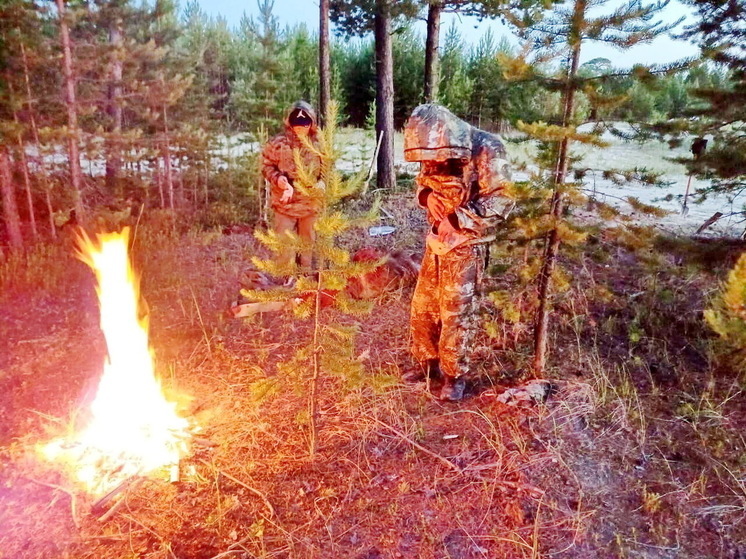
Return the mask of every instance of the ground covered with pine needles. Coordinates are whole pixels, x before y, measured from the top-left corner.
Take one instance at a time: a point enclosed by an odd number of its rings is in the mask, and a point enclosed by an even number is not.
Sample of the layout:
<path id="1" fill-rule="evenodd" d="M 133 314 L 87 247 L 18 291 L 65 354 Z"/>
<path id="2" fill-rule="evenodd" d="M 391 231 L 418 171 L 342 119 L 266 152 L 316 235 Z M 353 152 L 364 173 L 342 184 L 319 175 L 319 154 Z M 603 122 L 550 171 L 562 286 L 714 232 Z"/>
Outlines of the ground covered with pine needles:
<path id="1" fill-rule="evenodd" d="M 159 474 L 132 484 L 112 513 L 90 511 L 92 501 L 55 467 L 38 459 L 33 447 L 72 428 L 95 387 L 105 350 L 99 326 L 92 273 L 72 256 L 70 242 L 41 247 L 3 263 L 0 288 L 0 558 L 88 558 L 209 559 L 236 557 L 339 558 L 688 557 L 746 557 L 746 402 L 743 373 L 715 358 L 716 341 L 702 318 L 703 309 L 743 247 L 660 236 L 651 230 L 590 226 L 587 244 L 563 255 L 563 267 L 572 280 L 555 302 L 548 374 L 555 390 L 544 404 L 511 406 L 497 400 L 501 391 L 526 381 L 530 354 L 530 325 L 509 318 L 486 297 L 482 310 L 484 328 L 475 347 L 477 382 L 466 401 L 455 405 L 439 402 L 426 387 L 391 382 L 413 366 L 408 353 L 408 310 L 411 286 L 380 297 L 372 314 L 361 319 L 356 351 L 369 381 L 351 390 L 328 378 L 321 385 L 319 452 L 309 460 L 304 398 L 290 390 L 264 398 L 253 389 L 260 380 L 282 374 L 282 363 L 308 340 L 310 325 L 287 314 L 269 314 L 238 322 L 225 312 L 238 292 L 241 274 L 259 245 L 250 235 L 190 230 L 182 221 L 156 215 L 142 218 L 133 248 L 151 318 L 151 338 L 159 373 L 169 391 L 188 395 L 180 411 L 202 429 L 183 462 L 180 482 L 169 483 Z M 370 240 L 361 235 L 344 240 L 351 248 L 371 243 L 389 249 L 421 247 L 422 216 L 405 194 L 385 201 L 387 222 L 400 228 L 393 236 Z M 494 262 L 487 289 L 509 289 L 514 279 L 508 262 Z"/>

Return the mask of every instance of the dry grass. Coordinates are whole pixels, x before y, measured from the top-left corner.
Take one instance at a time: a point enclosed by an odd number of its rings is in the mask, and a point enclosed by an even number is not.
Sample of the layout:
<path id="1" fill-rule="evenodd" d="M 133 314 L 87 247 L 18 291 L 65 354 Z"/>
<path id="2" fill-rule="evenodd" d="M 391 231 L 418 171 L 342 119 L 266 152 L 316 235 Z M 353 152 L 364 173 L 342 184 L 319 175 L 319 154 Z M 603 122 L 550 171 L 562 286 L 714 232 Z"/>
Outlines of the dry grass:
<path id="1" fill-rule="evenodd" d="M 72 426 L 83 395 L 97 374 L 102 355 L 91 276 L 59 247 L 40 248 L 37 253 L 0 265 L 5 295 L 0 303 L 8 351 L 0 365 L 0 558 L 131 558 L 165 559 L 379 557 L 465 558 L 526 557 L 740 557 L 744 553 L 746 504 L 743 470 L 744 395 L 738 377 L 708 359 L 708 340 L 700 315 L 710 271 L 679 264 L 671 253 L 641 256 L 604 237 L 592 258 L 565 259 L 574 279 L 573 289 L 557 299 L 550 377 L 558 389 L 544 406 L 508 407 L 495 400 L 503 370 L 519 371 L 526 354 L 525 331 L 493 339 L 482 335 L 477 349 L 494 387 L 456 406 L 439 403 L 423 386 L 388 386 L 375 380 L 410 368 L 407 333 L 408 290 L 386 295 L 364 321 L 357 348 L 372 382 L 351 392 L 329 378 L 321 385 L 319 454 L 308 461 L 303 399 L 290 391 L 259 399 L 249 387 L 278 374 L 277 366 L 305 342 L 308 326 L 287 316 L 259 316 L 246 324 L 228 319 L 224 312 L 237 292 L 241 270 L 258 247 L 251 237 L 202 232 L 179 233 L 144 223 L 138 235 L 135 258 L 142 272 L 158 369 L 169 392 L 189 395 L 181 410 L 202 428 L 189 456 L 182 461 L 182 481 L 173 485 L 156 476 L 130 488 L 118 508 L 106 518 L 91 514 L 91 502 L 56 470 L 34 458 L 32 445 Z M 412 246 L 418 235 L 418 212 L 401 199 L 387 201 L 388 221 L 400 227 L 400 234 L 373 240 L 387 250 Z M 344 241 L 351 247 L 370 240 L 354 235 Z"/>

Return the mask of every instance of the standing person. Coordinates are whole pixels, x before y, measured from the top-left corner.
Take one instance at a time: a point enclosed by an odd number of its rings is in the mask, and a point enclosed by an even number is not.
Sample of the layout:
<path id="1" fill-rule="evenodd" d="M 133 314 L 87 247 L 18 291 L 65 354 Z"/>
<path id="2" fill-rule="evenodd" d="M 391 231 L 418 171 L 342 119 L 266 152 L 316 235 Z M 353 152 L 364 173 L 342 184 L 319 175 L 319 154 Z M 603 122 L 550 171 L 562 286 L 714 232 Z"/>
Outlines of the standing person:
<path id="1" fill-rule="evenodd" d="M 262 174 L 270 186 L 270 203 L 274 213 L 273 228 L 280 235 L 289 232 L 297 233 L 302 240 L 312 244 L 315 237 L 314 227 L 320 208 L 319 198 L 313 196 L 313 188 L 324 188 L 324 183 L 320 180 L 321 160 L 306 144 L 306 139 L 314 146 L 318 146 L 318 131 L 317 116 L 311 105 L 303 101 L 298 101 L 292 105 L 286 116 L 284 132 L 272 138 L 264 147 L 262 153 Z M 300 151 L 300 157 L 304 168 L 313 179 L 315 184 L 305 188 L 298 187 L 299 173 L 293 153 L 296 149 Z M 302 268 L 309 272 L 312 265 L 312 251 L 308 249 L 301 252 L 299 261 Z M 278 255 L 278 264 L 287 265 L 297 256 L 292 248 L 288 248 Z"/>
<path id="2" fill-rule="evenodd" d="M 411 306 L 412 353 L 421 366 L 420 370 L 404 376 L 406 381 L 415 382 L 429 378 L 445 378 L 439 398 L 449 401 L 462 400 L 465 388 L 465 376 L 469 371 L 469 352 L 476 326 L 477 298 L 485 264 L 489 241 L 494 239 L 493 228 L 507 217 L 515 204 L 509 196 L 510 174 L 504 147 L 499 137 L 473 127 L 456 117 L 445 108 L 434 103 L 417 106 L 405 126 L 405 160 L 422 163 L 416 179 L 418 204 L 426 210 L 430 229 L 426 238 L 426 249 Z"/>

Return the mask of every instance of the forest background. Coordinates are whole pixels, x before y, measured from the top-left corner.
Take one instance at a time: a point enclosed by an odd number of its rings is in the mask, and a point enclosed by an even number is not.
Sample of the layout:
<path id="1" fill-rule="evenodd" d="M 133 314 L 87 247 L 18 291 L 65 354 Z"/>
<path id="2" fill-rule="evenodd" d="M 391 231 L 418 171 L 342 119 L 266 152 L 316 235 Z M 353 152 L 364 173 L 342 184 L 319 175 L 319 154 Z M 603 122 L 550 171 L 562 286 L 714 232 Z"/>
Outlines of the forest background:
<path id="1" fill-rule="evenodd" d="M 234 22 L 208 16 L 194 0 L 180 7 L 170 0 L 6 0 L 0 4 L 0 454 L 0 557 L 208 559 L 243 554 L 261 557 L 719 557 L 741 559 L 746 552 L 746 484 L 745 469 L 746 260 L 742 240 L 670 235 L 659 228 L 663 212 L 628 196 L 671 178 L 644 166 L 673 154 L 680 181 L 677 203 L 690 176 L 696 200 L 722 194 L 734 223 L 744 218 L 738 197 L 746 185 L 745 4 L 739 0 L 689 0 L 696 14 L 676 29 L 655 22 L 663 3 L 615 2 L 598 16 L 599 0 L 562 2 L 323 0 L 339 33 L 328 42 L 312 25 L 283 26 L 271 0 L 257 2 L 257 15 Z M 393 167 L 399 129 L 416 104 L 435 99 L 475 126 L 503 133 L 509 154 L 525 153 L 526 166 L 514 165 L 516 208 L 491 249 L 468 398 L 458 404 L 438 402 L 428 389 L 399 382 L 414 367 L 408 349 L 409 284 L 362 304 L 342 295 L 322 310 L 326 286 L 338 291 L 368 268 L 350 259 L 362 247 L 410 257 L 420 248 L 428 224 L 413 199 L 412 168 Z M 133 226 L 133 257 L 147 302 L 157 371 L 168 392 L 190 394 L 180 411 L 200 428 L 200 440 L 182 460 L 183 479 L 174 485 L 153 478 L 122 493 L 121 507 L 98 517 L 90 513 L 91 499 L 70 485 L 58 467 L 33 458 L 36 444 L 78 426 L 106 354 L 90 270 L 75 258 L 72 240 L 79 224 L 94 232 Z M 300 99 L 337 99 L 341 129 L 325 126 L 326 214 L 318 228 L 319 282 L 300 281 L 279 295 L 302 302 L 294 310 L 238 321 L 225 315 L 252 267 L 272 270 L 271 252 L 294 240 L 254 234 L 267 224 L 265 188 L 258 169 L 260 145 L 280 129 L 287 106 Z M 680 33 L 703 53 L 697 59 L 617 69 L 612 60 L 587 55 L 599 41 L 622 49 L 667 33 Z M 490 32 L 473 42 L 454 27 L 440 30 L 439 72 L 432 67 L 432 44 L 412 23 L 438 8 L 505 20 L 528 48 Z M 538 405 L 522 390 L 531 375 L 551 394 Z M 384 130 L 375 185 L 364 192 L 375 144 Z M 615 185 L 625 213 L 594 189 L 603 182 Z M 329 46 L 329 94 L 324 90 L 319 53 Z M 370 220 L 396 230 L 383 238 L 370 235 Z M 334 165 L 339 153 L 351 150 L 354 162 Z"/>
<path id="2" fill-rule="evenodd" d="M 26 241 L 38 235 L 55 235 L 56 228 L 68 220 L 71 209 L 144 203 L 148 207 L 199 209 L 206 224 L 245 222 L 259 202 L 261 190 L 251 152 L 257 152 L 255 143 L 280 130 L 285 110 L 295 99 L 317 100 L 319 92 L 318 35 L 305 25 L 281 26 L 270 0 L 259 1 L 257 17 L 244 17 L 234 25 L 219 17 L 209 17 L 194 0 L 181 7 L 168 0 L 138 5 L 129 1 L 61 3 L 10 1 L 2 9 L 2 105 L 5 233 L 12 245 L 20 245 L 20 228 Z M 511 80 L 507 73 L 510 58 L 519 55 L 515 42 L 488 32 L 472 45 L 454 25 L 442 32 L 437 100 L 474 125 L 493 131 L 510 131 L 517 122 L 557 121 L 561 112 L 559 93 L 535 80 Z M 578 97 L 577 121 L 596 120 L 648 123 L 679 118 L 702 104 L 694 90 L 728 88 L 729 73 L 726 68 L 704 63 L 647 80 L 643 74 L 619 72 L 607 58 L 594 58 L 580 66 L 580 75 L 608 76 L 594 93 L 598 97 L 625 99 L 605 107 L 592 106 L 582 91 Z M 371 129 L 375 122 L 376 73 L 374 40 L 340 35 L 331 42 L 331 97 L 340 101 L 342 124 Z M 412 109 L 422 101 L 425 76 L 425 38 L 413 30 L 411 18 L 401 16 L 393 20 L 393 123 L 399 129 Z M 70 155 L 71 148 L 81 152 L 82 159 Z M 540 71 L 553 70 L 547 62 Z M 84 161 L 79 167 L 71 159 Z"/>

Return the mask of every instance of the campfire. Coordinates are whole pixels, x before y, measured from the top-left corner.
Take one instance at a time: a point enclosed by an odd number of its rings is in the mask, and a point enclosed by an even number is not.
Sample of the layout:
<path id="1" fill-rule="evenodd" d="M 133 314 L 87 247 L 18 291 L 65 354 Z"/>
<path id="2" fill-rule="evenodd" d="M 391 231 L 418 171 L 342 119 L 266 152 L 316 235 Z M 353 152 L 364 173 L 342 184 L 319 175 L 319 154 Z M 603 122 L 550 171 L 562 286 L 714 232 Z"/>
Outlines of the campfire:
<path id="1" fill-rule="evenodd" d="M 177 469 L 179 459 L 186 449 L 188 437 L 188 421 L 176 414 L 176 405 L 165 398 L 159 382 L 154 373 L 153 357 L 148 343 L 148 317 L 140 317 L 139 283 L 128 256 L 129 229 L 125 228 L 121 233 L 101 234 L 95 242 L 82 232 L 77 241 L 78 257 L 94 270 L 97 280 L 97 291 L 100 305 L 101 325 L 108 353 L 94 399 L 90 407 L 90 418 L 82 429 L 66 438 L 54 440 L 40 449 L 48 460 L 66 463 L 88 492 L 94 495 L 102 495 L 135 476 L 145 475 L 160 469 Z"/>

